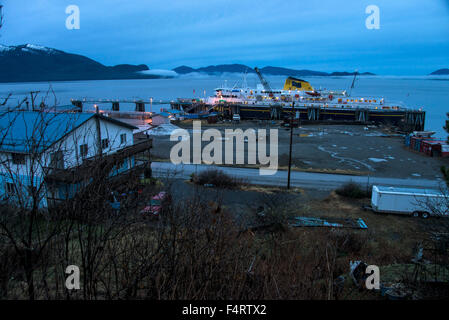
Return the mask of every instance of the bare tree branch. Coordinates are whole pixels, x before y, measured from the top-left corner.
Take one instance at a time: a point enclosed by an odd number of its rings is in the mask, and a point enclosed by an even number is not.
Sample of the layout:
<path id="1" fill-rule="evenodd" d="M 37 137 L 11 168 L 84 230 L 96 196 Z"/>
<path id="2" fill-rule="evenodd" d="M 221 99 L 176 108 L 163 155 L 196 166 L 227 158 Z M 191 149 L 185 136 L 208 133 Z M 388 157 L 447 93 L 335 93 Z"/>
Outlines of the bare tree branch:
<path id="1" fill-rule="evenodd" d="M 6 105 L 7 102 L 12 95 L 12 93 L 9 93 L 7 97 L 6 97 L 2 103 L 0 103 L 0 106 L 2 106 Z"/>
<path id="2" fill-rule="evenodd" d="M 3 10 L 3 5 L 0 4 L 0 29 L 2 28 L 3 24 L 3 13 L 2 8 Z"/>

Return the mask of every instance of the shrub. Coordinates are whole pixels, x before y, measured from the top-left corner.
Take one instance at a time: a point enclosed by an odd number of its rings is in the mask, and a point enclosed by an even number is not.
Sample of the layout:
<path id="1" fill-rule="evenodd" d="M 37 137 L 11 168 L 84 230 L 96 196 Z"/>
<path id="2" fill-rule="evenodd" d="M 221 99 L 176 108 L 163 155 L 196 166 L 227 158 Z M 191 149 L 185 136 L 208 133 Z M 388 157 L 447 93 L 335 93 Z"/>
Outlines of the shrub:
<path id="1" fill-rule="evenodd" d="M 207 170 L 201 172 L 193 177 L 193 182 L 200 185 L 210 184 L 218 187 L 229 188 L 235 188 L 243 185 L 246 183 L 241 179 L 239 179 L 226 174 L 222 170 L 211 169 Z"/>
<path id="2" fill-rule="evenodd" d="M 336 193 L 341 196 L 357 199 L 366 198 L 371 196 L 371 192 L 370 187 L 368 190 L 353 182 L 348 182 L 341 187 L 337 189 L 336 188 Z"/>

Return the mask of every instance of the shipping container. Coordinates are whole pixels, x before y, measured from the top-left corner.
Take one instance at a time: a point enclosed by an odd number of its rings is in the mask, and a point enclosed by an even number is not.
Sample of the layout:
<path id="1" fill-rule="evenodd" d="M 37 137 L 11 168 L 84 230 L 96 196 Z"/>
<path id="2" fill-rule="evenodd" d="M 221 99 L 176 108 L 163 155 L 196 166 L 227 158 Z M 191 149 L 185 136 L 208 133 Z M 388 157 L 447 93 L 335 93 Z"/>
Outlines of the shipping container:
<path id="1" fill-rule="evenodd" d="M 423 139 L 422 141 L 421 139 L 420 145 L 419 152 L 423 153 L 424 151 L 425 145 L 426 147 L 426 142 L 430 141 L 427 139 Z"/>
<path id="2" fill-rule="evenodd" d="M 441 146 L 441 156 L 444 157 L 449 157 L 449 144 L 443 144 L 439 145 Z"/>
<path id="3" fill-rule="evenodd" d="M 442 144 L 446 143 L 442 140 L 426 140 L 422 142 L 422 152 L 430 156 L 440 156 L 441 150 L 441 144 Z"/>
<path id="4" fill-rule="evenodd" d="M 437 132 L 433 131 L 414 131 L 412 135 L 417 137 L 424 138 L 432 138 L 430 137 L 436 133 Z"/>
<path id="5" fill-rule="evenodd" d="M 432 141 L 431 141 L 425 140 L 427 141 L 423 141 L 421 148 L 423 153 L 424 153 L 430 156 L 431 154 L 432 145 Z"/>
<path id="6" fill-rule="evenodd" d="M 420 151 L 420 147 L 422 139 L 418 138 L 415 139 L 414 150 L 419 152 Z"/>
<path id="7" fill-rule="evenodd" d="M 435 138 L 430 136 L 436 133 L 432 131 L 428 131 L 418 132 L 416 131 L 406 136 L 405 140 L 405 144 L 411 149 L 420 152 L 424 152 L 424 148 L 423 141 L 426 141 L 435 140 Z"/>
<path id="8" fill-rule="evenodd" d="M 415 136 L 412 136 L 410 140 L 410 144 L 409 147 L 410 149 L 414 149 L 416 138 Z"/>
<path id="9" fill-rule="evenodd" d="M 405 146 L 410 147 L 411 134 L 409 134 L 405 136 Z"/>

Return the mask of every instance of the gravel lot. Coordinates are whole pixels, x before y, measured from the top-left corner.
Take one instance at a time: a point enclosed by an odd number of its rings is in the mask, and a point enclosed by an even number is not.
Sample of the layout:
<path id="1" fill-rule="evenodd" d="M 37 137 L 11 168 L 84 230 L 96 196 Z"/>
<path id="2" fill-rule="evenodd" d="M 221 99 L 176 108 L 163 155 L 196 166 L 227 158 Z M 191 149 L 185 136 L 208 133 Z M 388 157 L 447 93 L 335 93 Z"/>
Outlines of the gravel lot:
<path id="1" fill-rule="evenodd" d="M 353 174 L 360 174 L 385 177 L 408 178 L 440 179 L 439 168 L 443 165 L 449 165 L 449 158 L 433 158 L 420 153 L 413 152 L 404 146 L 402 137 L 393 137 L 385 135 L 380 128 L 372 126 L 367 127 L 360 125 L 305 125 L 294 129 L 293 146 L 293 165 L 297 170 L 329 171 Z M 224 130 L 241 128 L 243 131 L 249 128 L 258 129 L 278 129 L 278 145 L 279 165 L 281 169 L 285 168 L 288 164 L 289 141 L 290 135 L 289 129 L 282 127 L 278 124 L 255 122 L 245 122 L 238 124 L 232 124 L 202 125 L 202 131 L 211 128 L 218 129 L 224 135 Z M 171 142 L 169 136 L 165 135 L 154 136 L 153 157 L 157 159 L 169 159 L 171 147 L 177 142 Z M 192 125 L 182 125 L 192 136 Z M 209 142 L 202 142 L 203 149 Z M 245 143 L 245 155 L 247 155 L 247 143 Z M 223 144 L 223 160 L 225 156 L 225 149 Z M 225 137 L 222 142 L 226 141 Z"/>

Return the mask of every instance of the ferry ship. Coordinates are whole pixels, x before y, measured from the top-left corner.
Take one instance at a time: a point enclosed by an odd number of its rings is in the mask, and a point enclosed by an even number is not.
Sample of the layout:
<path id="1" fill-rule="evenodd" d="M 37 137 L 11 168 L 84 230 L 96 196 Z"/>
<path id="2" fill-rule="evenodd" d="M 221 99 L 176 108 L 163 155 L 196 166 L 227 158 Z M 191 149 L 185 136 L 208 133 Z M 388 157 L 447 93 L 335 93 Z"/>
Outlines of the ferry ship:
<path id="1" fill-rule="evenodd" d="M 255 88 L 243 87 L 239 88 L 235 86 L 233 87 L 228 87 L 224 86 L 215 89 L 215 94 L 207 99 L 205 103 L 209 105 L 230 104 L 256 104 L 269 105 L 274 103 L 298 101 L 299 100 L 306 102 L 311 101 L 326 101 L 326 97 L 331 100 L 335 97 L 346 97 L 347 95 L 346 91 L 315 90 L 307 81 L 292 77 L 288 77 L 285 81 L 284 88 L 277 90 L 273 90 L 270 88 L 264 88 L 262 84 Z"/>
<path id="2" fill-rule="evenodd" d="M 384 97 L 354 97 L 349 95 L 346 90 L 337 91 L 327 90 L 315 90 L 308 81 L 292 77 L 287 78 L 282 89 L 273 90 L 256 68 L 262 84 L 256 88 L 242 87 L 220 87 L 215 89 L 215 95 L 206 99 L 205 104 L 212 106 L 213 110 L 222 114 L 226 117 L 231 117 L 235 113 L 239 114 L 242 119 L 262 119 L 266 120 L 275 119 L 279 120 L 291 117 L 293 112 L 295 118 L 313 121 L 353 121 L 365 123 L 370 122 L 385 122 L 394 125 L 398 125 L 402 122 L 413 123 L 419 128 L 424 127 L 424 113 L 422 109 L 416 110 L 410 110 L 399 104 L 386 104 Z M 410 119 L 406 119 L 409 113 L 413 114 Z"/>
<path id="3" fill-rule="evenodd" d="M 424 130 L 425 118 L 425 112 L 422 108 L 411 109 L 395 103 L 387 103 L 383 97 L 358 97 L 352 96 L 345 90 L 317 90 L 307 81 L 293 77 L 287 77 L 282 89 L 273 89 L 263 77 L 257 68 L 254 68 L 261 82 L 256 88 L 247 87 L 245 79 L 240 86 L 234 85 L 233 87 L 223 86 L 215 89 L 215 95 L 203 100 L 191 99 L 180 99 L 172 104 L 172 108 L 192 112 L 206 112 L 214 111 L 219 113 L 223 118 L 232 119 L 234 114 L 239 114 L 242 120 L 286 120 L 292 117 L 301 120 L 315 122 L 319 121 L 330 122 L 336 122 L 343 121 L 351 123 L 384 123 L 394 126 L 402 126 L 404 130 Z M 353 88 L 356 74 L 351 87 Z"/>

